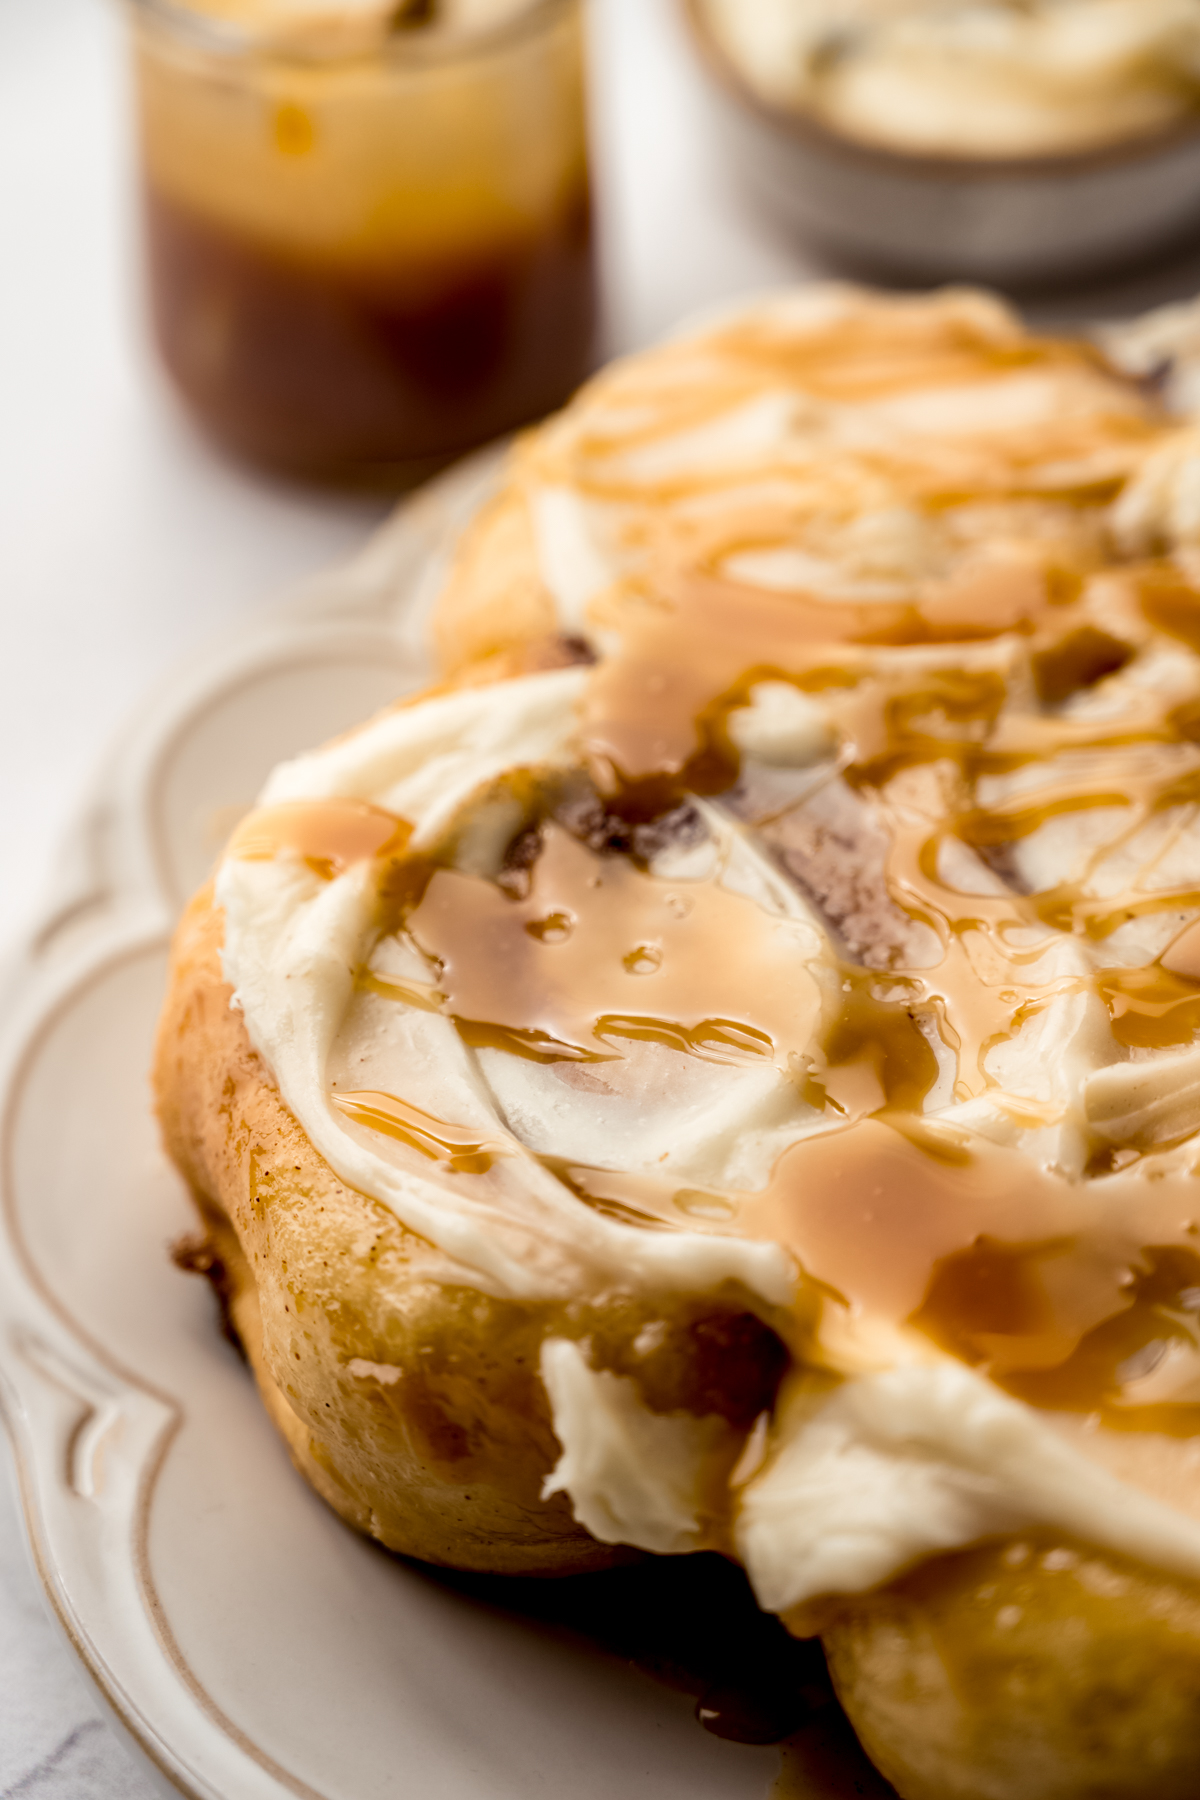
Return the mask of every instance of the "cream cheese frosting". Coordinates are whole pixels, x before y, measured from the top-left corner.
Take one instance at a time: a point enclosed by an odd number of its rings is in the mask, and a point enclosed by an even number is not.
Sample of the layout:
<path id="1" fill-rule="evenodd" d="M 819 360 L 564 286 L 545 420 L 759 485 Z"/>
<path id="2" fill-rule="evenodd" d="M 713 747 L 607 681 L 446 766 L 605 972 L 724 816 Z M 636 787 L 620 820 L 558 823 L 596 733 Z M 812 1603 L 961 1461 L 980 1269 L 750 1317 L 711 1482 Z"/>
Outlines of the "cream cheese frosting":
<path id="1" fill-rule="evenodd" d="M 589 639 L 599 659 L 434 693 L 277 770 L 218 870 L 227 972 L 252 1042 L 320 1155 L 442 1253 L 446 1280 L 547 1303 L 622 1288 L 657 1296 L 737 1295 L 785 1339 L 793 1361 L 777 1405 L 738 1450 L 721 1420 L 653 1412 L 634 1380 L 592 1367 L 587 1344 L 551 1332 L 541 1358 L 562 1455 L 547 1480 L 597 1538 L 673 1553 L 715 1542 L 737 1551 L 763 1604 L 780 1612 L 880 1582 L 918 1557 L 1040 1523 L 1175 1572 L 1200 1577 L 1200 1493 L 1188 1461 L 1200 1423 L 1200 1049 L 1200 596 L 1190 577 L 1190 526 L 1162 464 L 1191 454 L 1189 431 L 1086 346 L 1029 339 L 1003 307 L 970 293 L 893 301 L 827 288 L 761 305 L 604 374 L 567 413 L 518 448 L 493 529 L 520 524 L 530 563 L 504 566 L 550 627 Z"/>
<path id="2" fill-rule="evenodd" d="M 1177 123 L 1195 110 L 1200 82 L 1200 7 L 1192 0 L 699 0 L 699 15 L 721 49 L 748 84 L 771 104 L 803 112 L 850 138 L 898 151 L 985 158 L 1034 156 L 1086 150 L 1123 142 Z"/>

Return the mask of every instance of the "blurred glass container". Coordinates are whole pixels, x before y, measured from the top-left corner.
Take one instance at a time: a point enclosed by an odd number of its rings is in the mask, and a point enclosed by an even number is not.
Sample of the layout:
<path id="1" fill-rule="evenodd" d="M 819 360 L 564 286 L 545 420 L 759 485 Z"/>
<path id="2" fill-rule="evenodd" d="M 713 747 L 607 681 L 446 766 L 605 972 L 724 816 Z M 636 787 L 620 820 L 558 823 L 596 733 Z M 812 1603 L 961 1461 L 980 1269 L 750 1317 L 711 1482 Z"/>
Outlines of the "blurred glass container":
<path id="1" fill-rule="evenodd" d="M 305 32 L 254 34 L 230 0 L 217 18 L 213 1 L 132 0 L 151 310 L 160 351 L 178 387 L 213 436 L 237 452 L 281 470 L 321 479 L 405 486 L 469 449 L 556 407 L 588 372 L 596 310 L 587 147 L 581 0 L 532 0 L 473 32 L 434 29 L 428 0 L 408 29 L 395 29 L 396 9 L 328 5 L 324 29 L 309 0 Z"/>

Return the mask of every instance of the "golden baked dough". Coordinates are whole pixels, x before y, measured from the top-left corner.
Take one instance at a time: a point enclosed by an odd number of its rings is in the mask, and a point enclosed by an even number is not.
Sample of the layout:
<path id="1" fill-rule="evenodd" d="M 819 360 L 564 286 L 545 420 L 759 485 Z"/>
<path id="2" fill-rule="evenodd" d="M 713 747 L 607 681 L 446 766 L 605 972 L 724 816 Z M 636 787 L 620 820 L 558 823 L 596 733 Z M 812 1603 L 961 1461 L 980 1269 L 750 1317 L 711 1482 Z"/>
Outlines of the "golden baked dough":
<path id="1" fill-rule="evenodd" d="M 660 1410 L 723 1408 L 742 1429 L 771 1398 L 781 1370 L 775 1339 L 728 1305 L 657 1306 L 629 1295 L 582 1298 L 569 1309 L 504 1303 L 471 1288 L 450 1286 L 427 1246 L 382 1205 L 351 1189 L 315 1154 L 252 1048 L 220 966 L 222 919 L 207 888 L 191 903 L 178 929 L 154 1064 L 159 1113 L 168 1151 L 189 1183 L 223 1273 L 231 1317 L 267 1406 L 301 1472 L 342 1518 L 390 1548 L 431 1562 L 501 1574 L 573 1574 L 626 1559 L 631 1552 L 598 1543 L 574 1521 L 566 1495 L 539 1496 L 558 1454 L 538 1365 L 538 1347 L 551 1330 L 589 1337 L 600 1364 L 625 1374 L 634 1368 Z M 649 1327 L 653 1345 L 640 1354 L 630 1348 Z"/>
<path id="2" fill-rule="evenodd" d="M 1074 1544 L 1044 1537 L 981 1548 L 933 1561 L 851 1606 L 822 1634 L 835 1685 L 865 1748 L 906 1800 L 1109 1800 L 1151 1793 L 1165 1800 L 1192 1800 L 1200 1758 L 1200 1590 Z"/>
<path id="3" fill-rule="evenodd" d="M 205 891 L 189 907 L 177 934 L 155 1064 L 161 1119 L 168 1150 L 190 1183 L 228 1282 L 232 1318 L 270 1412 L 301 1471 L 347 1521 L 390 1547 L 435 1562 L 507 1572 L 550 1573 L 601 1565 L 613 1557 L 576 1526 L 562 1496 L 541 1503 L 537 1488 L 554 1455 L 549 1416 L 530 1351 L 537 1338 L 521 1316 L 468 1291 L 451 1292 L 428 1278 L 426 1247 L 385 1208 L 346 1187 L 311 1149 L 252 1050 L 219 965 L 222 918 Z"/>
<path id="4" fill-rule="evenodd" d="M 555 604 L 540 575 L 532 521 L 527 503 L 518 486 L 510 481 L 502 494 L 485 505 L 466 530 L 448 580 L 439 597 L 433 628 L 440 662 L 451 675 L 512 646 L 552 638 L 556 629 Z"/>
<path id="5" fill-rule="evenodd" d="M 434 622 L 449 680 L 278 772 L 179 930 L 155 1067 L 163 1132 L 196 1197 L 263 1395 L 301 1470 L 346 1519 L 394 1549 L 462 1568 L 551 1574 L 592 1568 L 633 1552 L 718 1549 L 743 1563 L 761 1603 L 800 1636 L 820 1632 L 849 1719 L 903 1800 L 1184 1800 L 1200 1755 L 1200 1494 L 1190 1453 L 1200 1428 L 1200 1045 L 1200 531 L 1188 506 L 1200 460 L 1193 434 L 1088 347 L 1028 338 L 1003 308 L 971 294 L 889 302 L 838 289 L 769 305 L 607 373 L 565 415 L 519 446 L 505 489 L 469 535 Z"/>

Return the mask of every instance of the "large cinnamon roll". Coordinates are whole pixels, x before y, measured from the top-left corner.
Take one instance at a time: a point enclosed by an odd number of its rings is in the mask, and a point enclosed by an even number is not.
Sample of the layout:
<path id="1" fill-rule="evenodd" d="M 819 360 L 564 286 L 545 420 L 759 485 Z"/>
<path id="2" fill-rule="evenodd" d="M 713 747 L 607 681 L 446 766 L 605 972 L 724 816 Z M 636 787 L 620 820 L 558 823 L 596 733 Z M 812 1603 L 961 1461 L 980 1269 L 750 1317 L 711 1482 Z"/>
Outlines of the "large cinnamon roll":
<path id="1" fill-rule="evenodd" d="M 890 301 L 839 288 L 771 301 L 611 371 L 515 453 L 505 489 L 468 539 L 436 620 L 448 681 L 275 773 L 180 928 L 156 1074 L 167 1144 L 193 1186 L 264 1396 L 303 1470 L 344 1517 L 394 1548 L 463 1568 L 554 1573 L 629 1554 L 718 1549 L 744 1565 L 761 1606 L 825 1643 L 838 1690 L 869 1752 L 906 1800 L 1193 1796 L 1200 1748 L 1200 778 L 1200 459 L 1157 393 L 1084 344 L 1030 338 L 1000 305 L 969 293 Z"/>

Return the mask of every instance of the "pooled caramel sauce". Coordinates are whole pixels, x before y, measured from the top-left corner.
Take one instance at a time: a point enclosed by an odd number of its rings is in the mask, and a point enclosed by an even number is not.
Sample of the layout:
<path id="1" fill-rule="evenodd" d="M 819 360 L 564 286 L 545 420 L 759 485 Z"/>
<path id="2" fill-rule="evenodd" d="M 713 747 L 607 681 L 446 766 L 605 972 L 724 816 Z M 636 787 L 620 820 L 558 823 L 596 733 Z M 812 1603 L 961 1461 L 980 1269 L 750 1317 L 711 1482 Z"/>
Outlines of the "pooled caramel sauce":
<path id="1" fill-rule="evenodd" d="M 1150 1184 L 1130 1175 L 1109 1176 L 1101 1183 L 1069 1182 L 1038 1166 L 1027 1154 L 885 1115 L 799 1142 L 782 1155 L 766 1192 L 743 1198 L 738 1228 L 788 1245 L 810 1277 L 826 1285 L 852 1313 L 916 1327 L 1033 1404 L 1089 1413 L 1128 1403 L 1124 1387 L 1145 1372 L 1129 1361 L 1145 1344 L 1188 1334 L 1166 1316 L 1186 1315 L 1187 1296 L 1200 1288 L 1195 1177 L 1183 1172 Z M 1187 1432 L 1200 1423 L 1188 1410 Z"/>
<path id="2" fill-rule="evenodd" d="M 1160 962 L 1147 968 L 1124 968 L 1105 971 L 1097 977 L 1097 988 L 1109 1008 L 1113 1032 L 1118 1042 L 1129 1047 L 1169 1048 L 1193 1042 L 1200 1027 L 1200 981 L 1173 973 Z"/>
<path id="3" fill-rule="evenodd" d="M 938 1075 L 937 1061 L 927 1036 L 919 1027 L 918 1017 L 935 1018 L 917 984 L 902 978 L 881 977 L 846 968 L 838 1009 L 821 1043 L 825 1066 L 814 1077 L 837 1110 L 855 1115 L 876 1112 L 885 1107 L 919 1112 Z"/>
<path id="4" fill-rule="evenodd" d="M 970 577 L 921 603 L 826 601 L 804 594 L 769 593 L 695 569 L 656 592 L 653 603 L 630 604 L 623 615 L 620 648 L 598 665 L 583 708 L 584 744 L 604 792 L 642 789 L 653 795 L 669 780 L 688 792 L 718 793 L 732 785 L 738 766 L 724 723 L 757 682 L 773 678 L 818 688 L 830 685 L 839 648 L 920 646 L 975 641 L 1015 629 L 1031 635 L 1056 607 L 1048 582 L 1030 583 L 1028 570 L 1019 568 L 1010 576 L 989 573 L 985 591 Z M 927 712 L 945 711 L 945 700 L 934 685 L 919 697 Z M 975 703 L 994 707 L 999 697 L 991 685 Z M 841 680 L 854 686 L 857 669 L 850 659 Z M 887 743 L 886 723 L 878 734 Z"/>
<path id="5" fill-rule="evenodd" d="M 578 1648 L 580 1638 L 663 1687 L 694 1698 L 697 1717 L 706 1730 L 732 1744 L 783 1745 L 783 1774 L 778 1792 L 806 1800 L 850 1800 L 853 1795 L 882 1796 L 893 1792 L 870 1769 L 836 1701 L 819 1642 L 792 1638 L 778 1619 L 758 1608 L 743 1572 L 724 1557 L 705 1553 L 686 1557 L 656 1558 L 598 1574 L 554 1580 L 475 1576 L 417 1566 L 415 1577 L 464 1593 L 488 1607 L 532 1621 Z M 796 1786 L 782 1785 L 794 1774 Z"/>
<path id="6" fill-rule="evenodd" d="M 1137 1394 L 1177 1348 L 1190 1360 L 1200 1345 L 1200 1253 L 1184 1245 L 1148 1245 L 1129 1265 L 1119 1282 L 1118 1304 L 1067 1346 L 1063 1341 L 1064 1308 L 1056 1301 L 1055 1286 L 1077 1279 L 1077 1249 L 1069 1240 L 1016 1247 L 984 1239 L 936 1265 L 927 1295 L 913 1322 L 963 1361 L 987 1368 L 992 1379 L 1020 1400 L 1057 1411 L 1098 1414 L 1107 1426 L 1191 1436 L 1200 1431 L 1200 1386 L 1192 1383 L 1187 1397 L 1149 1405 Z"/>
<path id="7" fill-rule="evenodd" d="M 781 1770 L 769 1793 L 768 1800 L 897 1800 L 895 1791 L 869 1761 L 836 1702 L 782 1744 Z"/>
<path id="8" fill-rule="evenodd" d="M 235 859 L 266 862 L 284 852 L 294 855 L 327 881 L 356 863 L 394 853 L 405 844 L 412 828 L 397 816 L 368 803 L 347 799 L 324 801 L 300 801 L 269 806 L 251 812 L 233 834 L 225 854 Z"/>
<path id="9" fill-rule="evenodd" d="M 1108 632 L 1088 624 L 1078 626 L 1031 657 L 1031 669 L 1038 696 L 1046 705 L 1059 705 L 1080 690 L 1092 686 L 1106 675 L 1118 672 L 1133 655 L 1132 646 Z"/>
<path id="10" fill-rule="evenodd" d="M 623 1042 L 650 1041 L 708 1061 L 732 1063 L 804 1053 L 817 1018 L 820 994 L 802 952 L 788 946 L 786 926 L 769 918 L 749 899 L 713 883 L 673 883 L 642 872 L 625 856 L 597 854 L 552 821 L 545 825 L 527 896 L 516 896 L 489 880 L 437 868 L 406 925 L 418 947 L 440 967 L 439 984 L 467 1042 L 547 1059 L 602 1061 L 619 1057 Z"/>

